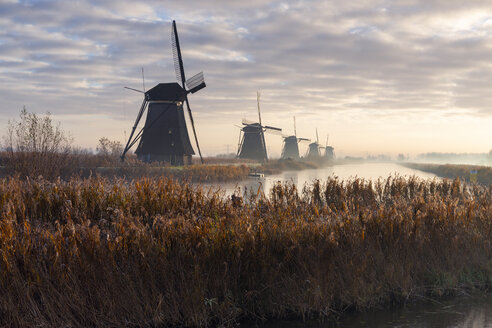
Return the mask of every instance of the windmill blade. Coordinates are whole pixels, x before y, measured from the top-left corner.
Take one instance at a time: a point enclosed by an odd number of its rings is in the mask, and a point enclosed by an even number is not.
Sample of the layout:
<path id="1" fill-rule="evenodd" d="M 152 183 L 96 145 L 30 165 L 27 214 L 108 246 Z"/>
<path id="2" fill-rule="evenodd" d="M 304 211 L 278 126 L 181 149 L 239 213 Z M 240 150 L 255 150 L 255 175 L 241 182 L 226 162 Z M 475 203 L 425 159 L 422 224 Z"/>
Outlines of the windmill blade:
<path id="1" fill-rule="evenodd" d="M 273 127 L 269 126 L 265 126 L 263 127 L 265 131 L 266 132 L 270 134 L 278 135 L 282 136 L 282 132 L 281 134 L 282 129 L 280 128 Z"/>
<path id="2" fill-rule="evenodd" d="M 133 127 L 132 126 L 132 131 L 130 135 L 124 150 L 121 156 L 121 161 L 124 161 L 125 156 L 128 151 L 134 143 L 132 140 L 134 133 L 141 118 L 142 117 L 146 107 L 147 107 L 147 100 L 144 98 L 143 102 L 140 109 Z"/>
<path id="3" fill-rule="evenodd" d="M 175 69 L 177 80 L 182 82 L 181 83 L 182 88 L 186 90 L 186 85 L 185 87 L 186 80 L 180 46 L 178 34 L 176 24 L 176 23 L 173 19 L 172 34 L 172 46 Z M 204 163 L 203 159 L 199 145 L 195 127 L 191 109 L 189 103 L 187 95 L 185 100 L 192 127 L 197 148 L 200 158 L 202 164 Z M 199 88 L 194 91 L 195 92 L 204 87 L 203 73 L 201 76 L 202 78 L 203 86 Z M 194 87 L 198 87 L 201 85 L 200 83 Z M 194 80 L 195 76 L 189 80 Z M 197 78 L 200 82 L 199 76 Z"/>
<path id="4" fill-rule="evenodd" d="M 235 124 L 234 125 L 234 126 L 240 129 L 243 129 L 243 127 L 239 125 Z"/>
<path id="5" fill-rule="evenodd" d="M 177 81 L 179 82 L 180 80 L 182 88 L 185 88 L 185 82 L 186 80 L 185 75 L 182 58 L 181 51 L 178 34 L 176 24 L 176 23 L 173 19 L 172 32 L 172 47 L 174 63 Z"/>
<path id="6" fill-rule="evenodd" d="M 265 126 L 262 128 L 267 129 L 278 131 L 280 131 L 281 133 L 282 129 L 280 128 L 269 126 Z"/>
<path id="7" fill-rule="evenodd" d="M 144 69 L 143 67 L 141 68 L 142 72 L 142 76 L 143 92 L 145 93 L 146 90 L 145 85 L 145 78 L 144 73 Z"/>
<path id="8" fill-rule="evenodd" d="M 125 86 L 124 88 L 130 90 L 135 91 L 141 93 L 145 93 L 145 92 L 140 90 L 128 87 Z"/>
<path id="9" fill-rule="evenodd" d="M 194 93 L 206 87 L 206 84 L 205 84 L 203 72 L 201 72 L 188 79 L 185 83 L 189 91 L 188 92 Z"/>
<path id="10" fill-rule="evenodd" d="M 316 143 L 319 144 L 318 131 L 316 127 Z"/>
<path id="11" fill-rule="evenodd" d="M 305 138 L 297 138 L 298 142 L 311 142 L 311 139 Z"/>
<path id="12" fill-rule="evenodd" d="M 187 96 L 185 100 L 191 124 L 194 135 L 195 140 L 197 147 L 198 152 L 200 157 L 200 160 L 202 164 L 204 163 L 203 159 L 199 145 L 195 127 L 191 109 L 189 103 Z"/>
<path id="13" fill-rule="evenodd" d="M 293 117 L 294 123 L 294 136 L 296 136 L 297 138 L 296 127 L 296 121 L 295 116 Z"/>
<path id="14" fill-rule="evenodd" d="M 261 120 L 260 105 L 260 94 L 258 90 L 257 92 L 257 105 L 258 111 L 259 121 L 260 126 L 261 124 Z"/>
<path id="15" fill-rule="evenodd" d="M 241 138 L 241 134 L 242 130 L 239 131 L 238 146 L 238 150 L 236 156 L 236 158 L 238 158 L 242 147 Z"/>
<path id="16" fill-rule="evenodd" d="M 265 133 L 267 133 L 273 135 L 283 136 L 282 135 L 282 133 L 280 131 L 267 129 L 266 128 Z"/>

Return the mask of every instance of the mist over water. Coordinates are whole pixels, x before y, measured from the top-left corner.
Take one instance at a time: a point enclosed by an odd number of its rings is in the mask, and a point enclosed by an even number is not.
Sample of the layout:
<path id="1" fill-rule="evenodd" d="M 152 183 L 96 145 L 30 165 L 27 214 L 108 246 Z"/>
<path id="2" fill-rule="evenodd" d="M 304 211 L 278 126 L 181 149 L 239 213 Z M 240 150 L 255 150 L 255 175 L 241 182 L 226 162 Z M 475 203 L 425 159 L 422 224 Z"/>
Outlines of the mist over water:
<path id="1" fill-rule="evenodd" d="M 492 166 L 492 149 L 490 153 L 464 153 L 460 154 L 454 153 L 427 153 L 418 155 L 415 159 L 411 160 L 412 162 L 434 164 L 444 164 L 467 165 L 473 165 Z"/>

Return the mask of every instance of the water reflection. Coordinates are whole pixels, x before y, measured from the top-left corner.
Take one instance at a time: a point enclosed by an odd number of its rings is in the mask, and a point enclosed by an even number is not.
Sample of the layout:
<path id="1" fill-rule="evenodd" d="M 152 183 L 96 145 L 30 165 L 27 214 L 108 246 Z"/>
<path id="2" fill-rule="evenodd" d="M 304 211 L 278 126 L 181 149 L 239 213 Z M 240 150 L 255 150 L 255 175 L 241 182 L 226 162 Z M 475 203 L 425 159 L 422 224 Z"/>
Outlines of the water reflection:
<path id="1" fill-rule="evenodd" d="M 325 328 L 354 328 L 358 327 L 377 328 L 387 328 L 391 327 L 406 328 L 492 328 L 492 295 L 487 295 L 463 296 L 440 302 L 434 301 L 420 301 L 415 304 L 396 309 L 379 310 L 365 313 L 348 315 L 337 323 L 299 322 L 285 321 L 268 323 L 264 325 L 253 325 L 250 327 L 256 327 L 278 328 L 282 327 L 289 328 L 312 328 L 316 327 Z"/>
<path id="2" fill-rule="evenodd" d="M 298 171 L 286 171 L 276 175 L 267 176 L 263 178 L 251 178 L 247 180 L 236 183 L 221 184 L 220 187 L 225 190 L 225 194 L 230 194 L 239 188 L 242 194 L 245 190 L 257 192 L 258 189 L 268 192 L 275 183 L 279 182 L 287 182 L 292 183 L 301 188 L 306 184 L 309 184 L 318 179 L 322 181 L 331 176 L 335 176 L 343 180 L 356 177 L 367 179 L 376 180 L 380 178 L 386 178 L 391 175 L 410 176 L 414 175 L 423 178 L 436 178 L 436 175 L 401 166 L 394 163 L 365 163 L 361 164 L 353 164 L 337 165 L 323 168 Z"/>
<path id="3" fill-rule="evenodd" d="M 492 297 L 489 296 L 485 297 L 481 296 L 456 298 L 451 300 L 440 302 L 423 302 L 397 310 L 389 311 L 381 311 L 360 315 L 342 322 L 343 327 L 397 327 L 405 328 L 410 327 L 435 328 L 468 327 L 479 328 L 492 327 Z"/>

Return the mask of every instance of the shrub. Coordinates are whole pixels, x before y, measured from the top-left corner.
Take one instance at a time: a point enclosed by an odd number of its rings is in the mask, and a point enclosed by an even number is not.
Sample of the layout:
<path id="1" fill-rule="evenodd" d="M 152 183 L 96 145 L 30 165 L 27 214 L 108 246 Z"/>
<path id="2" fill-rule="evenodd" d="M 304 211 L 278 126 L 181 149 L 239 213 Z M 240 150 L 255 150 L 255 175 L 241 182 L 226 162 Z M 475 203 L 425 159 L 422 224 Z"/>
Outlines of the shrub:
<path id="1" fill-rule="evenodd" d="M 4 136 L 4 140 L 7 151 L 7 156 L 5 166 L 11 171 L 18 173 L 23 177 L 40 175 L 47 178 L 54 178 L 60 175 L 63 169 L 70 166 L 70 158 L 72 138 L 61 129 L 60 124 L 54 125 L 48 112 L 43 118 L 34 113 L 29 113 L 24 106 L 21 112 L 19 121 L 9 121 L 6 135 Z"/>

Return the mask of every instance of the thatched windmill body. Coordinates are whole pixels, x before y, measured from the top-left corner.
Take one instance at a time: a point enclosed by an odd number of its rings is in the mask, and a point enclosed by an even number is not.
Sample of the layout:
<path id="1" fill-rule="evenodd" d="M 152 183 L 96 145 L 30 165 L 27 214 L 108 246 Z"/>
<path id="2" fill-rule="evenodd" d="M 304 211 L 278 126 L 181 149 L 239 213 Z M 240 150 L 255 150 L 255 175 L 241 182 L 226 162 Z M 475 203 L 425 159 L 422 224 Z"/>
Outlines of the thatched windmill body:
<path id="1" fill-rule="evenodd" d="M 325 147 L 321 147 L 319 143 L 318 132 L 316 128 L 316 142 L 313 142 L 309 144 L 308 150 L 306 155 L 306 159 L 313 160 L 317 160 L 321 158 L 321 150 Z"/>
<path id="2" fill-rule="evenodd" d="M 284 144 L 283 146 L 281 158 L 284 159 L 289 159 L 298 160 L 300 157 L 299 152 L 299 148 L 298 144 L 301 142 L 305 141 L 309 142 L 310 140 L 311 139 L 302 138 L 298 138 L 297 136 L 296 129 L 296 125 L 295 116 L 294 119 L 294 135 L 283 136 L 284 140 Z"/>
<path id="3" fill-rule="evenodd" d="M 325 147 L 324 158 L 325 159 L 330 161 L 335 159 L 334 148 L 334 147 L 328 145 L 329 136 L 328 134 Z"/>
<path id="4" fill-rule="evenodd" d="M 259 91 L 257 94 L 257 102 L 259 122 L 250 122 L 246 120 L 243 120 L 240 135 L 237 156 L 239 158 L 257 160 L 255 161 L 264 162 L 268 161 L 268 157 L 267 152 L 264 132 L 281 133 L 281 128 L 277 128 L 272 126 L 263 126 L 261 120 L 261 114 L 259 102 L 260 98 Z"/>
<path id="5" fill-rule="evenodd" d="M 188 94 L 196 92 L 206 86 L 202 72 L 186 80 L 178 35 L 175 21 L 172 22 L 172 45 L 176 75 L 179 83 L 160 83 L 144 93 L 144 98 L 128 141 L 121 157 L 123 161 L 126 154 L 132 146 L 138 142 L 136 153 L 139 159 L 146 161 L 165 161 L 175 165 L 191 164 L 191 157 L 195 154 L 189 137 L 184 114 L 183 104 L 186 104 L 198 151 L 203 164 L 190 105 L 188 99 Z M 147 108 L 147 115 L 144 127 L 135 135 L 135 130 Z"/>

